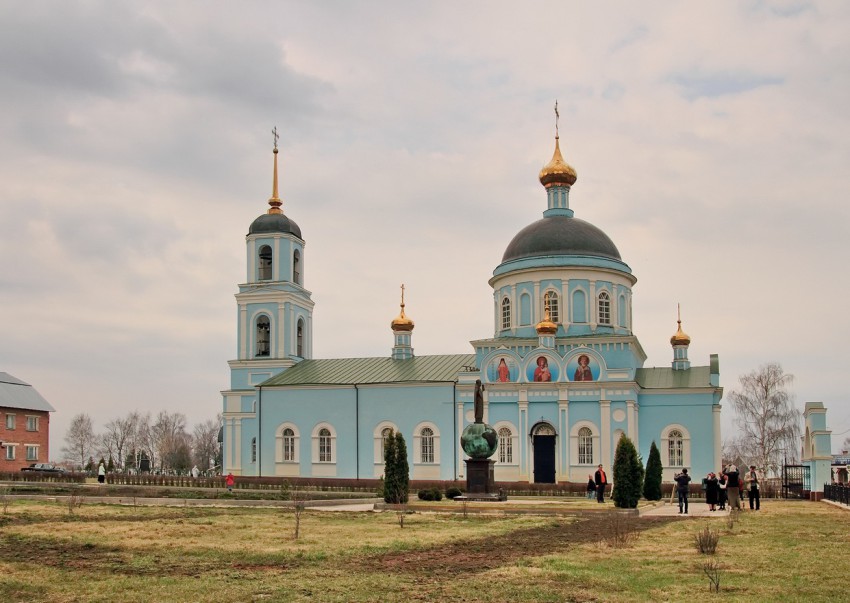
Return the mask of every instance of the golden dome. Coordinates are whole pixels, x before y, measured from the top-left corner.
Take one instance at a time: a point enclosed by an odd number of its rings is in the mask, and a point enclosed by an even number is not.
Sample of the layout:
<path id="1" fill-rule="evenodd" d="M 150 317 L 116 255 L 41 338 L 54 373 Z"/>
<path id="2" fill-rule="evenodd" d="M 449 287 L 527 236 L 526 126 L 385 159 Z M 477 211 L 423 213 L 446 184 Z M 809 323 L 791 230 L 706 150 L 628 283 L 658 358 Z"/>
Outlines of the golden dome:
<path id="1" fill-rule="evenodd" d="M 671 345 L 676 346 L 682 346 L 680 345 L 688 346 L 691 341 L 690 337 L 682 331 L 681 324 L 681 320 L 677 320 L 678 327 L 677 332 L 670 338 Z"/>
<path id="2" fill-rule="evenodd" d="M 406 316 L 404 310 L 405 306 L 404 299 L 404 284 L 401 287 L 401 295 L 400 312 L 398 316 L 391 321 L 391 327 L 393 331 L 412 331 L 414 327 L 414 323 L 410 318 Z"/>
<path id="3" fill-rule="evenodd" d="M 577 175 L 575 170 L 565 162 L 561 154 L 559 146 L 559 138 L 556 134 L 556 142 L 553 156 L 549 163 L 542 169 L 539 175 L 540 182 L 546 187 L 557 185 L 567 185 L 571 186 L 577 181 Z"/>
<path id="4" fill-rule="evenodd" d="M 550 314 L 547 308 L 543 320 L 536 324 L 536 328 L 538 335 L 556 335 L 558 326 L 550 320 Z"/>

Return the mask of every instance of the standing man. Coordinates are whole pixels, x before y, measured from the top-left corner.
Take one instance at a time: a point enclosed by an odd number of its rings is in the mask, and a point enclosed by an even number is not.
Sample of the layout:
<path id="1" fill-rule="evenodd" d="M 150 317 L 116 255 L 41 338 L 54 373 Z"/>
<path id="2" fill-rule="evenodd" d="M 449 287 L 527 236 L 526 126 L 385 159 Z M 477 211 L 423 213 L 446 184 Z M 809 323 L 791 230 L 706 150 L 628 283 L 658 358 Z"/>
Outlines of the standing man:
<path id="1" fill-rule="evenodd" d="M 760 503 L 759 482 L 755 465 L 751 465 L 745 477 L 745 482 L 746 484 L 750 510 L 760 510 Z"/>
<path id="2" fill-rule="evenodd" d="M 598 503 L 604 503 L 604 495 L 605 489 L 607 485 L 607 477 L 603 469 L 603 465 L 599 464 L 594 476 L 594 481 L 596 486 L 597 500 Z"/>
<path id="3" fill-rule="evenodd" d="M 688 514 L 688 504 L 689 484 L 692 478 L 688 474 L 687 468 L 683 468 L 681 473 L 675 475 L 674 478 L 677 484 L 677 489 L 679 510 L 679 514 L 683 514 L 683 506 L 684 508 L 684 514 Z"/>

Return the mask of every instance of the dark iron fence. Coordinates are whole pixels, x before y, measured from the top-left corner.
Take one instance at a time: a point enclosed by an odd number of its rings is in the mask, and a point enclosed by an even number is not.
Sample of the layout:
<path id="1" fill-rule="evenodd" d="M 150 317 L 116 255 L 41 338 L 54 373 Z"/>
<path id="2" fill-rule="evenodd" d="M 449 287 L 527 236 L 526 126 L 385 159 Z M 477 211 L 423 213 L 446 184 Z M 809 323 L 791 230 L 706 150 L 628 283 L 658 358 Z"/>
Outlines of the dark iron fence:
<path id="1" fill-rule="evenodd" d="M 824 484 L 824 498 L 833 501 L 846 505 L 850 505 L 850 487 L 845 484 Z"/>
<path id="2" fill-rule="evenodd" d="M 782 475 L 782 492 L 783 498 L 790 499 L 802 499 L 807 497 L 809 491 L 811 491 L 810 467 L 805 465 L 784 465 Z"/>

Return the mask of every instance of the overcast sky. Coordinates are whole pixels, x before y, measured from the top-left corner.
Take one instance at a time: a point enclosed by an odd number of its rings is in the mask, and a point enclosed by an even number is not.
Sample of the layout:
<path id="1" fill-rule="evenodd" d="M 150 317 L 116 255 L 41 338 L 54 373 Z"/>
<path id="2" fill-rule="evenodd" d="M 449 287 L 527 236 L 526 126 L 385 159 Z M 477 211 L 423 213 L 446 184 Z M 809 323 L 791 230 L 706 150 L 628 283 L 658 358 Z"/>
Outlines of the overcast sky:
<path id="1" fill-rule="evenodd" d="M 847 199 L 850 146 L 850 4 L 794 2 L 464 2 L 38 2 L 4 1 L 0 11 L 0 369 L 32 384 L 57 409 L 51 420 L 51 456 L 58 459 L 66 427 L 77 412 L 91 413 L 97 427 L 132 410 L 181 410 L 192 424 L 216 416 L 229 381 L 227 361 L 236 357 L 236 283 L 245 282 L 245 233 L 271 196 L 272 126 L 280 131 L 280 188 L 286 214 L 300 225 L 306 243 L 305 284 L 314 299 L 314 350 L 317 358 L 390 355 L 401 282 L 406 284 L 407 313 L 417 323 L 412 342 L 417 354 L 471 353 L 470 340 L 493 336 L 492 292 L 487 282 L 514 233 L 541 217 L 547 199 L 536 175 L 553 153 L 553 101 L 560 100 L 561 151 L 579 175 L 569 200 L 576 214 L 609 234 L 638 280 L 633 290 L 634 329 L 648 355 L 646 366 L 669 366 L 678 302 L 694 365 L 703 365 L 717 352 L 726 394 L 737 387 L 739 376 L 775 361 L 793 376 L 797 403 L 823 401 L 836 450 L 850 431 L 850 399 L 847 394 L 850 207 Z M 724 400 L 723 439 L 733 435 L 731 404 Z"/>

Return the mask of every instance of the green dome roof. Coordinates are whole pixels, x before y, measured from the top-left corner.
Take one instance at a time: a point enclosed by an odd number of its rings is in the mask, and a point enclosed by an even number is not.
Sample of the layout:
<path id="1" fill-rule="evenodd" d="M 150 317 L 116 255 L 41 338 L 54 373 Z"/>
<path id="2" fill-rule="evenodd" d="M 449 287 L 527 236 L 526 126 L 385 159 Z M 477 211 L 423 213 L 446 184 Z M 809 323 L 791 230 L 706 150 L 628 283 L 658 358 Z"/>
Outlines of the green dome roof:
<path id="1" fill-rule="evenodd" d="M 518 233 L 509 244 L 504 253 L 502 262 L 525 258 L 559 255 L 571 255 L 599 257 L 621 261 L 620 253 L 610 238 L 601 230 L 588 222 L 572 217 L 555 215 L 543 218 L 527 226 Z"/>
<path id="2" fill-rule="evenodd" d="M 249 229 L 249 235 L 255 234 L 276 233 L 288 233 L 302 239 L 301 231 L 299 226 L 285 215 L 281 213 L 270 214 L 266 213 L 254 220 Z"/>

